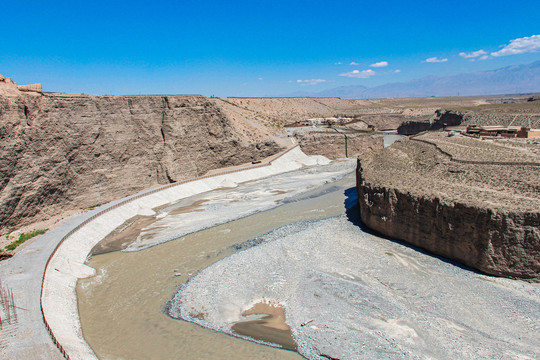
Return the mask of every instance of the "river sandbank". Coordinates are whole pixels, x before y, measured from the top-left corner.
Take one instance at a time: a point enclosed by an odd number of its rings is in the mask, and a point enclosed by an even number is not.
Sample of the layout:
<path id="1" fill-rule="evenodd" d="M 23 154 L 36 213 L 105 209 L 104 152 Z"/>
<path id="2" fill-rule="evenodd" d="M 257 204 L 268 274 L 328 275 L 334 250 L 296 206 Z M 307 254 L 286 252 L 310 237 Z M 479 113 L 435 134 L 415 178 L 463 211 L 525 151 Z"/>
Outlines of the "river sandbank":
<path id="1" fill-rule="evenodd" d="M 209 328 L 233 334 L 232 326 L 243 319 L 242 313 L 257 303 L 264 302 L 285 308 L 286 322 L 291 328 L 300 354 L 310 359 L 336 358 L 341 359 L 450 359 L 500 358 L 505 359 L 534 359 L 540 357 L 540 286 L 522 281 L 487 276 L 404 245 L 365 232 L 344 214 L 331 219 L 303 221 L 277 229 L 262 237 L 259 245 L 232 255 L 203 270 L 180 289 L 171 302 L 169 310 L 171 316 L 185 319 Z"/>
<path id="2" fill-rule="evenodd" d="M 192 323 L 177 320 L 168 316 L 164 307 L 181 285 L 200 271 L 217 261 L 243 249 L 253 246 L 257 237 L 285 224 L 306 219 L 321 219 L 337 215 L 344 211 L 344 203 L 355 203 L 349 197 L 354 191 L 354 174 L 350 172 L 343 178 L 284 199 L 274 209 L 256 213 L 247 217 L 181 237 L 171 241 L 136 252 L 110 252 L 94 256 L 86 263 L 97 270 L 97 276 L 79 280 L 77 288 L 79 313 L 84 337 L 98 357 L 105 359 L 128 358 L 166 358 L 219 359 L 225 358 L 246 359 L 302 359 L 297 353 L 265 346 L 204 328 Z M 270 191 L 283 188 L 285 179 L 275 178 L 264 186 L 274 197 L 283 191 Z M 195 202 L 200 198 L 196 196 L 176 205 L 184 206 Z M 207 199 L 212 195 L 207 193 L 200 196 Z M 240 184 L 240 188 L 250 184 Z M 203 215 L 206 211 L 196 213 Z"/>

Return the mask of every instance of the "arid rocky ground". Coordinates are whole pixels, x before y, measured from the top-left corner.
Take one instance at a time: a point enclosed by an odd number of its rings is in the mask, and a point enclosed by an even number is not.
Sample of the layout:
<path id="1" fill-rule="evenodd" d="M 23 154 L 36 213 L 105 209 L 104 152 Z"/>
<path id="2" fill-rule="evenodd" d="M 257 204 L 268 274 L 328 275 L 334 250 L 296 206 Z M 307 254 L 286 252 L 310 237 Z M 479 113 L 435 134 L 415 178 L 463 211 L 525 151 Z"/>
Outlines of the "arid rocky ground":
<path id="1" fill-rule="evenodd" d="M 9 79 L 0 76 L 0 235 L 48 227 L 66 216 L 138 191 L 208 173 L 219 168 L 235 166 L 262 159 L 298 142 L 305 152 L 335 157 L 358 154 L 362 157 L 358 174 L 358 190 L 362 221 L 374 230 L 491 274 L 539 280 L 539 143 L 535 140 L 480 140 L 434 132 L 403 140 L 383 151 L 382 146 L 383 130 L 398 129 L 406 122 L 415 131 L 425 125 L 439 127 L 445 116 L 454 118 L 459 126 L 469 123 L 538 126 L 538 100 L 534 97 L 492 97 L 360 100 L 297 98 L 266 99 L 208 98 L 201 96 L 108 96 L 23 92 Z M 377 337 L 375 348 L 353 350 L 352 354 L 369 350 L 368 357 L 377 358 L 381 350 L 401 357 L 409 354 L 429 354 L 440 345 L 442 335 L 451 341 L 437 355 L 441 358 L 455 357 L 474 358 L 478 342 L 492 341 L 482 353 L 486 358 L 502 354 L 507 359 L 538 354 L 534 336 L 538 285 L 486 277 L 494 296 L 479 296 L 477 274 L 470 271 L 471 285 L 467 288 L 454 277 L 442 282 L 423 270 L 417 280 L 404 270 L 379 260 L 386 257 L 416 271 L 422 268 L 416 261 L 404 263 L 399 243 L 380 238 L 380 251 L 370 256 L 374 244 L 361 236 L 351 218 L 343 216 L 325 221 L 320 229 L 308 224 L 304 245 L 293 235 L 295 247 L 287 254 L 307 256 L 301 264 L 313 263 L 316 274 L 323 274 L 317 266 L 348 257 L 350 266 L 359 267 L 354 276 L 335 268 L 325 270 L 338 298 L 344 300 L 343 291 L 355 279 L 366 292 L 381 286 L 401 292 L 402 286 L 395 287 L 395 279 L 401 276 L 411 284 L 409 300 L 425 308 L 424 297 L 433 296 L 431 281 L 443 286 L 448 297 L 433 305 L 434 312 L 446 305 L 450 321 L 457 308 L 451 301 L 462 301 L 457 324 L 468 323 L 481 332 L 464 342 L 461 328 L 436 322 L 421 329 L 403 321 L 412 317 L 393 305 L 381 324 L 379 307 L 373 315 L 383 328 L 365 338 L 367 344 Z M 32 308 L 28 316 L 41 331 L 42 343 L 55 350 L 42 324 L 39 296 L 43 267 L 59 239 L 67 232 L 73 218 L 28 244 L 1 268 L 16 284 L 16 296 L 25 295 Z M 320 331 L 316 324 L 309 327 L 321 334 L 320 348 L 312 349 L 316 356 L 341 358 L 353 347 L 339 343 L 332 349 L 323 348 L 344 331 Z M 494 291 L 507 282 L 513 291 L 526 288 L 526 299 L 505 301 L 496 317 L 489 307 L 501 297 Z M 315 283 L 313 297 L 333 307 L 318 291 L 328 287 L 311 276 Z M 411 337 L 422 340 L 403 350 L 396 338 L 407 344 Z M 354 304 L 367 299 L 363 290 L 351 298 Z M 271 272 L 259 269 L 254 272 L 266 281 Z M 383 303 L 393 304 L 399 293 L 391 293 Z M 521 300 L 518 323 L 512 306 Z M 337 319 L 340 328 L 343 317 L 330 314 L 327 323 Z M 347 239 L 348 246 L 361 252 L 348 251 L 338 242 Z M 473 299 L 483 301 L 469 316 Z M 373 269 L 382 264 L 381 277 L 372 276 Z M 292 263 L 276 266 L 271 262 L 268 269 L 284 269 Z M 353 337 L 340 337 L 357 345 L 364 344 Z M 442 261 L 453 273 L 461 267 Z M 376 303 L 382 298 L 376 294 L 366 304 Z M 441 258 L 425 256 L 427 262 L 439 262 Z M 126 276 L 140 284 L 140 279 L 125 271 Z M 318 261 L 318 254 L 330 255 L 328 260 Z M 306 313 L 296 323 L 316 316 Z M 314 247 L 313 237 L 319 237 L 323 242 Z M 310 246 L 316 257 L 303 251 Z M 364 255 L 374 263 L 359 261 Z M 224 271 L 217 280 L 224 284 Z M 408 256 L 417 251 L 407 247 Z M 90 212 L 75 219 L 90 217 Z M 239 284 L 235 273 L 232 283 Z M 293 275 L 301 267 L 293 266 Z M 270 254 L 263 249 L 263 259 Z M 299 301 L 302 310 L 307 302 Z M 449 292 L 445 283 L 453 284 Z M 418 322 L 425 323 L 422 313 Z"/>
<path id="2" fill-rule="evenodd" d="M 203 174 L 214 169 L 255 161 L 291 145 L 284 128 L 309 119 L 332 120 L 339 123 L 332 128 L 322 125 L 293 137 L 307 153 L 336 157 L 345 156 L 345 133 L 348 137 L 347 148 L 349 156 L 382 148 L 381 130 L 396 129 L 405 121 L 419 122 L 436 118 L 435 111 L 442 108 L 475 114 L 478 108 L 486 122 L 498 122 L 500 117 L 489 115 L 505 107 L 505 116 L 512 121 L 517 113 L 531 117 L 534 127 L 538 122 L 537 117 L 540 101 L 527 102 L 527 96 L 507 98 L 497 97 L 349 100 L 334 98 L 212 98 L 200 96 L 103 96 L 76 94 L 21 92 L 10 78 L 0 77 L 0 235 L 2 248 L 7 241 L 5 235 L 10 234 L 15 237 L 21 232 L 52 227 L 63 218 L 92 207 L 141 190 Z M 528 117 L 519 118 L 513 122 L 528 123 Z"/>
<path id="3" fill-rule="evenodd" d="M 491 274 L 538 279 L 540 271 L 540 139 L 524 139 L 492 140 L 472 138 L 460 135 L 452 136 L 446 132 L 430 132 L 419 136 L 398 141 L 392 147 L 361 157 L 358 175 L 358 188 L 362 219 L 368 226 L 384 234 L 402 240 Z"/>
<path id="4" fill-rule="evenodd" d="M 503 210 L 528 211 L 538 211 L 540 207 L 540 139 L 507 139 L 485 140 L 463 136 L 451 136 L 446 132 L 430 132 L 410 139 L 400 140 L 392 147 L 376 153 L 372 156 L 361 157 L 364 176 L 367 182 L 390 187 L 419 196 L 428 195 L 437 197 L 446 202 L 456 201 L 470 205 Z"/>

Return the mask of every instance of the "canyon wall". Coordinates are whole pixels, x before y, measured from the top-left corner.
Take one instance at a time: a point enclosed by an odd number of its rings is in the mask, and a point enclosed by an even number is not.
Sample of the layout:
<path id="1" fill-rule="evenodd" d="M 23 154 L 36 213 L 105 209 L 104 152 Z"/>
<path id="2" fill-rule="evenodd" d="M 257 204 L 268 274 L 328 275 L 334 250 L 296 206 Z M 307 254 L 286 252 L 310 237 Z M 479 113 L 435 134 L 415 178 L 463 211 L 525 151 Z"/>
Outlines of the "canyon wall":
<path id="1" fill-rule="evenodd" d="M 357 187 L 361 221 L 370 228 L 389 237 L 394 238 L 492 275 L 529 279 L 540 282 L 540 247 L 539 166 L 514 166 L 505 173 L 502 166 L 494 165 L 457 164 L 443 154 L 430 151 L 429 145 L 408 140 L 396 143 L 396 149 L 386 148 L 381 156 L 366 156 L 358 160 L 357 175 Z M 411 174 L 407 175 L 406 168 L 411 168 Z M 519 185 L 520 175 L 523 179 Z"/>
<path id="2" fill-rule="evenodd" d="M 489 274 L 501 276 L 534 279 L 539 280 L 538 246 L 540 217 L 540 213 L 522 213 L 494 211 L 490 209 L 473 207 L 458 203 L 450 204 L 441 203 L 439 199 L 430 197 L 419 197 L 390 188 L 372 186 L 361 181 L 361 170 L 358 188 L 361 219 L 368 227 L 384 235 L 401 240 L 430 252 L 461 263 Z"/>
<path id="3" fill-rule="evenodd" d="M 309 155 L 322 155 L 332 159 L 345 157 L 346 153 L 350 157 L 360 153 L 369 152 L 383 148 L 383 134 L 374 135 L 358 134 L 350 133 L 346 134 L 347 141 L 343 133 L 329 132 L 309 132 L 304 134 L 296 134 L 295 137 L 303 151 Z"/>
<path id="4" fill-rule="evenodd" d="M 423 131 L 432 131 L 441 129 L 447 126 L 457 126 L 462 124 L 464 120 L 464 114 L 460 112 L 441 110 L 436 110 L 434 119 L 420 120 L 422 121 L 412 120 L 408 120 L 399 125 L 397 130 L 399 134 L 403 134 L 407 135 L 419 133 Z"/>
<path id="5" fill-rule="evenodd" d="M 21 93 L 3 77 L 0 106 L 0 234 L 8 232 L 15 227 L 50 218 L 70 209 L 79 209 L 114 200 L 147 188 L 204 174 L 209 170 L 261 159 L 278 152 L 281 148 L 270 135 L 271 129 L 261 126 L 247 135 L 241 119 L 232 119 L 211 99 L 200 96 L 94 96 L 59 94 L 31 94 Z"/>

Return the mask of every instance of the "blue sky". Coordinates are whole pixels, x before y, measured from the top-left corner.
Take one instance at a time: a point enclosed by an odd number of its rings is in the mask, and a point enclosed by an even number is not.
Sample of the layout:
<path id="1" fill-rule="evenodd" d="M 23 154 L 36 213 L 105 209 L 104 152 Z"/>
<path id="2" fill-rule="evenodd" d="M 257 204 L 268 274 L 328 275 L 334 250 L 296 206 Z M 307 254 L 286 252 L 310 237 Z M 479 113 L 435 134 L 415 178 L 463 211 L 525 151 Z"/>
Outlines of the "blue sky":
<path id="1" fill-rule="evenodd" d="M 45 91 L 80 92 L 94 94 L 197 94 L 223 96 L 256 96 L 288 94 L 298 91 L 318 91 L 339 86 L 354 85 L 375 86 L 390 82 L 405 81 L 429 75 L 445 75 L 493 69 L 540 60 L 540 1 L 522 0 L 514 2 L 493 0 L 461 1 L 233 1 L 53 1 L 4 1 L 1 6 L 2 28 L 0 35 L 0 74 L 10 77 L 20 84 L 42 82 Z"/>

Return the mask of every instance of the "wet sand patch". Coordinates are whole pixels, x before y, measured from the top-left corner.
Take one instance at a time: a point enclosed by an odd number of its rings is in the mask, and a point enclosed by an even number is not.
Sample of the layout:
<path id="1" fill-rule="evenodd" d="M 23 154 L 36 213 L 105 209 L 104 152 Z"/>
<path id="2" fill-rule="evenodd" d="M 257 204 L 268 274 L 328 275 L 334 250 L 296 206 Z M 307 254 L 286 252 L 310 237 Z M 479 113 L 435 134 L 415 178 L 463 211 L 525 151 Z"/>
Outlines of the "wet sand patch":
<path id="1" fill-rule="evenodd" d="M 150 225 L 156 221 L 155 216 L 141 216 L 139 215 L 129 219 L 120 226 L 114 230 L 95 246 L 90 252 L 91 256 L 122 250 L 129 246 L 133 242 L 134 242 L 141 233 L 142 229 Z"/>
<path id="2" fill-rule="evenodd" d="M 253 339 L 280 345 L 284 349 L 296 351 L 297 347 L 292 334 L 291 329 L 286 323 L 285 311 L 283 307 L 273 305 L 263 302 L 259 302 L 249 309 L 243 312 L 241 316 L 260 315 L 267 315 L 258 319 L 238 322 L 232 326 L 232 330 L 237 334 L 247 336 Z"/>
<path id="3" fill-rule="evenodd" d="M 117 251 L 120 251 L 125 249 L 138 238 L 142 231 L 154 223 L 158 220 L 156 216 L 143 216 L 139 215 L 125 221 L 124 223 L 114 230 L 94 247 L 91 252 L 91 256 Z M 168 215 L 175 215 L 193 212 L 201 212 L 205 210 L 200 206 L 209 200 L 207 199 L 200 199 L 188 205 L 175 208 L 168 213 Z M 171 204 L 167 204 L 153 209 L 156 213 L 160 213 L 172 205 Z M 152 229 L 158 231 L 161 227 L 156 227 Z"/>
<path id="4" fill-rule="evenodd" d="M 201 206 L 201 205 L 210 200 L 206 199 L 202 199 L 194 202 L 190 205 L 180 207 L 176 208 L 169 212 L 169 215 L 176 215 L 185 213 L 196 212 L 201 212 L 205 210 Z"/>

